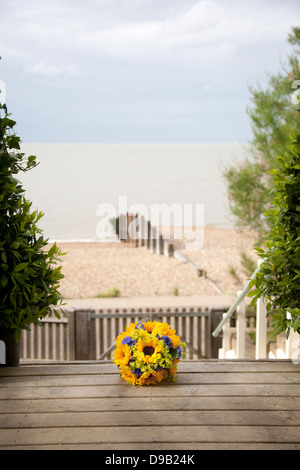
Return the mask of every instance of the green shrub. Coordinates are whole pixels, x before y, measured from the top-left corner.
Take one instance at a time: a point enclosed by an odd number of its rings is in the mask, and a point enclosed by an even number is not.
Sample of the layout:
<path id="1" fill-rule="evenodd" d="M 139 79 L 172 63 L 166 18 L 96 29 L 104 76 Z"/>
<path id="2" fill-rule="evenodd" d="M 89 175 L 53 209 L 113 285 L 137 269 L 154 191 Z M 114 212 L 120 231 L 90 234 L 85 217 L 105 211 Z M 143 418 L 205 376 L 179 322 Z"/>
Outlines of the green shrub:
<path id="1" fill-rule="evenodd" d="M 0 331 L 15 329 L 17 339 L 19 339 L 22 329 L 30 330 L 29 324 L 34 323 L 41 325 L 40 320 L 52 312 L 52 308 L 62 304 L 62 298 L 58 290 L 60 280 L 63 276 L 60 267 L 55 266 L 62 253 L 55 243 L 47 252 L 46 246 L 49 241 L 44 239 L 41 230 L 37 228 L 37 223 L 43 215 L 40 211 L 31 212 L 31 202 L 25 199 L 22 186 L 16 175 L 21 171 L 26 172 L 36 166 L 36 157 L 31 155 L 27 158 L 20 150 L 20 138 L 14 134 L 13 128 L 16 122 L 11 119 L 5 106 L 0 106 Z M 59 317 L 59 312 L 54 309 L 55 315 Z"/>
<path id="2" fill-rule="evenodd" d="M 178 296 L 179 294 L 179 287 L 177 286 L 176 285 L 173 289 L 173 294 L 174 296 Z"/>
<path id="3" fill-rule="evenodd" d="M 108 289 L 107 290 L 107 291 L 101 293 L 94 297 L 99 298 L 119 297 L 121 293 L 120 289 L 116 287 L 112 287 Z"/>
<path id="4" fill-rule="evenodd" d="M 296 332 L 300 326 L 300 133 L 291 135 L 291 143 L 284 155 L 278 157 L 280 167 L 269 172 L 274 176 L 273 205 L 265 214 L 271 228 L 264 248 L 257 248 L 257 252 L 262 259 L 261 267 L 255 279 L 250 283 L 250 287 L 256 287 L 250 293 L 254 298 L 251 303 L 253 305 L 259 297 L 265 297 L 267 306 L 267 315 L 271 315 L 274 320 L 272 324 L 276 335 L 285 330 L 288 337 L 291 328 Z M 289 312 L 291 318 L 288 318 L 287 312 Z"/>

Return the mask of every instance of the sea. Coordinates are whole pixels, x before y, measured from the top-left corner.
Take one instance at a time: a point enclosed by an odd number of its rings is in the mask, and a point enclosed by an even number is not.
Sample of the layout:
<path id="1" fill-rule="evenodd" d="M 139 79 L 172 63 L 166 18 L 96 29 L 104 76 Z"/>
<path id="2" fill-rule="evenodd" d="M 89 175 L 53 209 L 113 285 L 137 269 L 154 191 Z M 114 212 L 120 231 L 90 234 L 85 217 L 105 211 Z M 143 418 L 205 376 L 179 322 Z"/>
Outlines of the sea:
<path id="1" fill-rule="evenodd" d="M 32 202 L 32 210 L 42 211 L 43 215 L 38 224 L 45 237 L 52 241 L 95 241 L 104 242 L 114 239 L 113 231 L 108 235 L 107 229 L 99 231 L 101 217 L 105 217 L 105 207 L 113 208 L 118 216 L 126 207 L 129 213 L 138 206 L 146 209 L 150 217 L 152 207 L 183 207 L 189 207 L 193 214 L 197 214 L 197 208 L 202 207 L 203 225 L 211 227 L 220 227 L 231 228 L 234 224 L 229 207 L 226 184 L 223 175 L 224 169 L 230 165 L 239 165 L 243 160 L 248 150 L 247 144 L 237 143 L 146 144 L 65 143 L 22 143 L 21 150 L 26 156 L 35 155 L 38 163 L 35 168 L 19 175 L 27 199 Z"/>

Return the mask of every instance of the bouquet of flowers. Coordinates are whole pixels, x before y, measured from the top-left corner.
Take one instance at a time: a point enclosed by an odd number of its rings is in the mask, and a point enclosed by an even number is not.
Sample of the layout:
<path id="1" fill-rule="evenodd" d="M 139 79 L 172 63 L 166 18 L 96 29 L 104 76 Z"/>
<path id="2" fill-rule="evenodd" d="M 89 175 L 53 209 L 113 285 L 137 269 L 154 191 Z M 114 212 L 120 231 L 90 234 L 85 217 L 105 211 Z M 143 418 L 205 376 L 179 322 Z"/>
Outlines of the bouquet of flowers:
<path id="1" fill-rule="evenodd" d="M 186 344 L 180 341 L 180 337 L 176 335 L 176 331 L 172 329 L 169 324 L 165 323 L 147 321 L 146 323 L 139 322 L 133 323 L 126 327 L 126 330 L 117 337 L 116 341 L 116 345 L 113 356 L 115 364 L 119 367 L 120 373 L 123 379 L 133 385 L 148 385 L 157 383 L 163 380 L 175 380 L 177 365 L 182 356 L 182 351 Z"/>

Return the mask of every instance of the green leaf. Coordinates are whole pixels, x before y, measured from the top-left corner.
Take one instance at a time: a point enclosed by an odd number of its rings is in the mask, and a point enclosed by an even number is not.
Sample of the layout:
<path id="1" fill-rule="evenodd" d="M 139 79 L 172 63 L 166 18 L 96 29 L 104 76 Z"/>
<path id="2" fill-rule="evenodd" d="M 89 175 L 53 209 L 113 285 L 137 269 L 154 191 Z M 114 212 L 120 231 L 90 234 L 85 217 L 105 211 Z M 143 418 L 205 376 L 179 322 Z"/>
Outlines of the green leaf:
<path id="1" fill-rule="evenodd" d="M 255 289 L 251 291 L 247 294 L 248 297 L 252 297 L 255 296 L 260 293 L 259 289 Z"/>
<path id="2" fill-rule="evenodd" d="M 21 330 L 22 332 L 21 328 L 17 328 L 16 331 L 16 341 L 19 342 L 21 338 Z"/>
<path id="3" fill-rule="evenodd" d="M 28 264 L 27 262 L 25 263 L 21 263 L 17 265 L 14 269 L 14 272 L 18 272 L 22 270 L 29 265 Z"/>
<path id="4" fill-rule="evenodd" d="M 4 117 L 2 120 L 1 124 L 1 128 L 10 128 L 14 127 L 14 126 L 16 123 L 17 122 L 13 120 L 8 118 L 9 117 Z"/>
<path id="5" fill-rule="evenodd" d="M 299 329 L 300 325 L 300 316 L 294 321 L 293 328 L 295 332 Z"/>
<path id="6" fill-rule="evenodd" d="M 57 251 L 57 247 L 55 243 L 54 243 L 52 247 L 49 249 L 48 253 L 48 257 L 50 257 L 51 258 L 55 253 Z"/>
<path id="7" fill-rule="evenodd" d="M 170 352 L 172 357 L 172 359 L 178 358 L 177 357 L 178 354 L 177 349 L 173 348 L 171 350 L 170 348 Z"/>
<path id="8" fill-rule="evenodd" d="M 3 274 L 2 274 L 1 278 L 1 282 L 0 280 L 2 287 L 5 287 L 6 286 L 8 282 L 8 278 Z"/>
<path id="9" fill-rule="evenodd" d="M 56 309 L 53 309 L 54 315 L 57 317 L 55 318 L 61 319 L 61 317 L 59 313 Z"/>
<path id="10" fill-rule="evenodd" d="M 20 138 L 18 136 L 14 135 L 13 135 L 8 138 L 8 145 L 9 149 L 20 149 Z"/>
<path id="11" fill-rule="evenodd" d="M 21 284 L 25 286 L 26 286 L 26 280 L 25 280 L 23 275 L 19 273 L 12 273 L 11 277 L 15 284 L 16 286 L 15 280 L 19 282 Z"/>

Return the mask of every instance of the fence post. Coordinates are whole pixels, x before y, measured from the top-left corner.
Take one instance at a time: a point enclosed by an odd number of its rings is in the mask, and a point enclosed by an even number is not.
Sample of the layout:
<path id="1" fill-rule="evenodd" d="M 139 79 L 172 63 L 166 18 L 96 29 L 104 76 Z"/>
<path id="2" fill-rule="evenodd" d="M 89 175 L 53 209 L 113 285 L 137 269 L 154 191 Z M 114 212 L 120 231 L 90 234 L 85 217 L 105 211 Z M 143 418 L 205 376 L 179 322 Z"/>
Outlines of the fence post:
<path id="1" fill-rule="evenodd" d="M 151 251 L 154 255 L 156 253 L 157 241 L 157 232 L 155 227 L 152 227 L 151 232 Z"/>
<path id="2" fill-rule="evenodd" d="M 119 218 L 117 219 L 119 220 L 118 227 L 118 233 L 119 239 L 125 242 L 127 238 L 127 215 L 125 214 L 120 214 Z"/>
<path id="3" fill-rule="evenodd" d="M 158 253 L 159 255 L 163 255 L 164 253 L 164 240 L 162 235 L 159 235 L 158 244 Z"/>
<path id="4" fill-rule="evenodd" d="M 146 224 L 144 216 L 142 215 L 140 218 L 140 238 L 139 243 L 141 247 L 145 246 L 146 239 L 147 237 L 145 236 Z"/>
<path id="5" fill-rule="evenodd" d="M 132 241 L 131 234 L 132 230 L 132 226 L 131 228 L 130 225 L 132 221 L 132 215 L 128 213 L 127 214 L 127 233 L 126 242 L 129 243 Z"/>
<path id="6" fill-rule="evenodd" d="M 68 335 L 67 344 L 68 356 L 68 360 L 73 361 L 74 361 L 76 356 L 75 351 L 75 310 L 74 308 L 70 308 L 67 313 L 68 317 Z"/>
<path id="7" fill-rule="evenodd" d="M 267 356 L 266 346 L 267 344 L 267 323 L 266 310 L 266 306 L 265 302 L 263 298 L 259 298 L 257 301 L 256 316 L 256 359 L 265 359 Z"/>
<path id="8" fill-rule="evenodd" d="M 147 239 L 146 241 L 147 249 L 150 249 L 151 245 L 151 237 L 152 233 L 151 228 L 151 223 L 149 220 L 147 223 Z"/>
<path id="9" fill-rule="evenodd" d="M 229 320 L 225 322 L 223 326 L 222 345 L 221 356 L 220 358 L 224 359 L 226 358 L 226 354 L 231 348 L 231 339 L 230 322 L 230 318 Z M 225 317 L 226 313 L 223 313 L 223 318 Z"/>
<path id="10" fill-rule="evenodd" d="M 285 354 L 287 359 L 292 359 L 295 363 L 299 364 L 300 346 L 300 335 L 291 328 L 290 331 L 288 339 L 286 341 Z M 287 312 L 287 318 L 290 319 L 292 318 L 290 312 Z"/>
<path id="11" fill-rule="evenodd" d="M 218 307 L 210 307 L 209 309 L 210 313 L 209 320 L 209 331 L 210 341 L 208 342 L 209 348 L 208 353 L 208 357 L 209 359 L 214 358 L 218 358 L 219 356 L 219 351 L 222 347 L 222 339 L 220 336 L 216 337 L 212 337 L 212 333 L 220 322 L 223 316 L 224 312 L 224 310 Z"/>
<path id="12" fill-rule="evenodd" d="M 164 241 L 165 249 L 164 254 L 168 257 L 172 257 L 174 253 L 174 245 L 167 240 Z"/>
<path id="13" fill-rule="evenodd" d="M 237 358 L 245 358 L 245 344 L 246 324 L 246 320 L 245 316 L 246 308 L 245 300 L 244 298 L 237 308 L 237 328 L 236 326 L 237 334 Z M 238 297 L 240 296 L 242 291 L 238 291 Z"/>
<path id="14" fill-rule="evenodd" d="M 117 216 L 115 220 L 115 231 L 118 238 L 119 238 L 119 216 Z"/>
<path id="15" fill-rule="evenodd" d="M 95 343 L 94 322 L 90 317 L 90 309 L 79 309 L 74 311 L 75 327 L 75 360 L 92 360 L 96 359 L 96 347 Z"/>
<path id="16" fill-rule="evenodd" d="M 0 340 L 0 364 L 6 364 L 6 346 L 4 341 L 2 340 Z"/>
<path id="17" fill-rule="evenodd" d="M 142 234 L 141 233 L 142 226 L 141 225 L 141 218 L 137 212 L 134 217 L 135 222 L 136 226 L 138 229 L 135 234 L 135 238 L 136 236 L 134 243 L 135 243 L 135 247 L 139 247 Z"/>

